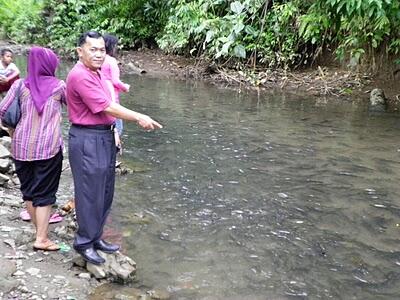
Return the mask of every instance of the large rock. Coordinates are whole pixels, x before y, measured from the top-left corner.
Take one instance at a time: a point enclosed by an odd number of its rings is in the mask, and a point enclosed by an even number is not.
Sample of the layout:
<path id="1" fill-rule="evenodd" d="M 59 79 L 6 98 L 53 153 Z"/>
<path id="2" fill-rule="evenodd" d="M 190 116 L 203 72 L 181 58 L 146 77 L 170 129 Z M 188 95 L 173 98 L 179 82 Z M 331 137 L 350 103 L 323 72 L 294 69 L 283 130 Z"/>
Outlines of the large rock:
<path id="1" fill-rule="evenodd" d="M 96 265 L 89 263 L 85 262 L 80 256 L 73 259 L 73 263 L 79 266 L 84 267 L 95 277 L 98 279 L 105 278 L 110 278 L 115 281 L 129 282 L 129 281 L 133 280 L 136 272 L 136 263 L 130 258 L 118 252 L 111 254 L 107 254 L 98 250 L 99 255 L 103 257 L 107 261 L 101 265 Z"/>
<path id="2" fill-rule="evenodd" d="M 387 104 L 387 100 L 382 89 L 380 89 L 376 88 L 371 91 L 370 96 L 369 110 L 374 111 L 382 111 L 386 110 Z"/>
<path id="3" fill-rule="evenodd" d="M 141 74 L 147 73 L 145 72 L 147 71 L 143 69 L 139 66 L 138 65 L 131 62 L 130 62 L 126 64 L 126 67 L 128 67 L 128 73 Z"/>

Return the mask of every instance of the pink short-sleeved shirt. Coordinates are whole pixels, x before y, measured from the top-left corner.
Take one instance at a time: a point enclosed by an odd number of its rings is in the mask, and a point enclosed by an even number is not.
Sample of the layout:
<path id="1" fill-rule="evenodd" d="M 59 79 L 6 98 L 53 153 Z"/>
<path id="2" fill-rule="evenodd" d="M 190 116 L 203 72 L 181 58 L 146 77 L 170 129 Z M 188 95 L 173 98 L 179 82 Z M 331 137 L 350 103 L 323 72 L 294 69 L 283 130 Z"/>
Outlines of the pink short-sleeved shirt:
<path id="1" fill-rule="evenodd" d="M 117 60 L 113 57 L 107 54 L 103 64 L 101 68 L 101 72 L 102 72 L 106 80 L 110 80 L 112 83 L 114 87 L 116 92 L 120 92 L 121 91 L 126 92 L 127 90 L 126 86 L 120 79 L 120 71 L 119 69 Z"/>
<path id="2" fill-rule="evenodd" d="M 115 118 L 103 111 L 111 104 L 112 98 L 106 82 L 101 72 L 95 72 L 86 67 L 83 63 L 78 62 L 69 73 L 66 80 L 67 89 L 66 91 L 68 115 L 69 119 L 72 124 L 87 125 L 107 125 L 115 123 Z"/>

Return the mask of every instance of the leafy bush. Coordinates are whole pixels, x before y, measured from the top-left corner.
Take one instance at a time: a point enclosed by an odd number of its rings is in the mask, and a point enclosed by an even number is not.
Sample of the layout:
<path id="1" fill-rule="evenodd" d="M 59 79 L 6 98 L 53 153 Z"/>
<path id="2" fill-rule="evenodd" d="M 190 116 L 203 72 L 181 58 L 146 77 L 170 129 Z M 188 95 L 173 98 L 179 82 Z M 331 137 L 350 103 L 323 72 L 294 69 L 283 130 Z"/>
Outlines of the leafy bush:
<path id="1" fill-rule="evenodd" d="M 152 43 L 156 35 L 163 27 L 169 15 L 171 6 L 173 7 L 175 0 L 166 0 L 162 1 L 154 0 L 138 0 L 134 1 L 128 0 L 111 1 L 107 0 L 98 0 L 95 9 L 91 12 L 98 20 L 97 30 L 110 32 L 115 34 L 119 37 L 121 45 L 130 48 L 137 46 L 143 42 Z"/>
<path id="2" fill-rule="evenodd" d="M 42 10 L 42 1 L 28 0 L 13 0 L 15 1 L 0 0 L 0 26 L 2 27 L 8 38 L 20 43 L 30 43 L 36 41 L 39 33 L 37 30 L 38 26 L 36 25 L 41 22 L 40 13 Z"/>
<path id="3" fill-rule="evenodd" d="M 311 43 L 321 46 L 328 43 L 337 45 L 336 52 L 339 59 L 344 60 L 348 53 L 352 59 L 359 63 L 362 58 L 367 53 L 372 55 L 379 47 L 385 47 L 386 41 L 390 41 L 386 51 L 398 54 L 400 42 L 399 35 L 400 16 L 399 1 L 383 0 L 316 0 L 310 7 L 306 14 L 303 15 L 301 19 L 300 36 Z"/>
<path id="4" fill-rule="evenodd" d="M 94 29 L 97 21 L 93 14 L 93 10 L 96 5 L 96 0 L 88 0 L 84 1 L 78 0 L 44 0 L 44 5 L 42 13 L 42 17 L 45 21 L 46 27 L 42 28 L 42 31 L 47 33 L 46 38 L 46 42 L 49 47 L 56 49 L 61 53 L 67 55 L 71 55 L 74 51 L 77 39 L 80 33 L 86 31 Z"/>
<path id="5" fill-rule="evenodd" d="M 7 36 L 18 42 L 34 42 L 47 45 L 66 53 L 72 53 L 79 33 L 92 29 L 116 34 L 119 38 L 121 46 L 131 48 L 155 43 L 166 52 L 209 57 L 222 62 L 229 62 L 235 65 L 246 64 L 286 68 L 308 63 L 326 48 L 334 49 L 338 58 L 342 60 L 349 59 L 356 64 L 382 50 L 398 55 L 400 44 L 400 6 L 399 1 L 387 0 L 219 0 L 38 0 L 0 0 L 0 25 Z"/>
<path id="6" fill-rule="evenodd" d="M 168 22 L 162 34 L 157 40 L 161 48 L 168 52 L 183 53 L 198 53 L 202 52 L 216 59 L 222 58 L 227 59 L 233 58 L 241 60 L 251 57 L 255 60 L 270 66 L 285 66 L 292 65 L 298 57 L 297 51 L 298 39 L 296 24 L 296 18 L 299 13 L 298 1 L 291 1 L 283 3 L 274 2 L 270 7 L 270 1 L 258 0 L 231 1 L 211 0 L 187 1 L 179 0 L 175 9 L 175 13 L 170 15 Z"/>

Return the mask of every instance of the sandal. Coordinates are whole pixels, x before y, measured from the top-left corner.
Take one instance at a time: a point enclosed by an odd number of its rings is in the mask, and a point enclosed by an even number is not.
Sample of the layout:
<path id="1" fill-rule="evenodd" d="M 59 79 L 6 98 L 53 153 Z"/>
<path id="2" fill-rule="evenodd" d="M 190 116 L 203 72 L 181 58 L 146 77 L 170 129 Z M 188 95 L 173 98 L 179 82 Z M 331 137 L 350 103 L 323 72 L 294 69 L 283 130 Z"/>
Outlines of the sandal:
<path id="1" fill-rule="evenodd" d="M 50 225 L 51 224 L 61 222 L 63 219 L 64 218 L 57 213 L 53 213 L 55 214 L 52 214 L 49 220 Z"/>
<path id="2" fill-rule="evenodd" d="M 56 244 L 53 242 L 48 242 L 50 243 L 43 247 L 38 247 L 34 245 L 33 246 L 33 250 L 36 251 L 56 251 L 60 250 L 60 246 Z"/>
<path id="3" fill-rule="evenodd" d="M 61 222 L 63 219 L 64 218 L 57 213 L 55 213 L 51 215 L 49 221 L 50 224 Z M 22 220 L 25 221 L 30 221 L 31 219 L 31 218 L 27 210 L 22 210 L 19 215 Z"/>
<path id="4" fill-rule="evenodd" d="M 22 220 L 25 221 L 30 221 L 31 219 L 31 218 L 27 210 L 22 210 L 19 215 Z"/>

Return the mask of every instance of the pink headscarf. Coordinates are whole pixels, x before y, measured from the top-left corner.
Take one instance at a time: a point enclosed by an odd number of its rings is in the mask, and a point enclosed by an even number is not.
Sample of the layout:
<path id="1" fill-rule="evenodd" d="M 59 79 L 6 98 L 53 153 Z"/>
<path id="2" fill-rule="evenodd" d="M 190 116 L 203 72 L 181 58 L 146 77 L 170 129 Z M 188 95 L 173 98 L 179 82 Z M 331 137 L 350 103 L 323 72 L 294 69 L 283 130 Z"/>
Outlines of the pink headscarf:
<path id="1" fill-rule="evenodd" d="M 51 95 L 54 89 L 59 83 L 60 80 L 55 77 L 55 72 L 58 65 L 59 61 L 55 53 L 50 49 L 39 47 L 31 47 L 28 58 L 27 75 L 25 82 L 26 86 L 30 91 L 33 102 L 38 113 L 41 114 L 45 104 Z"/>

